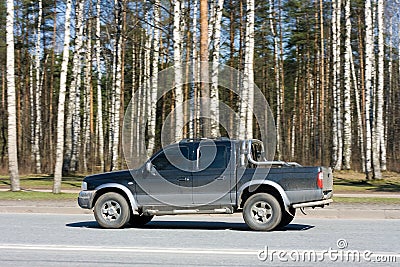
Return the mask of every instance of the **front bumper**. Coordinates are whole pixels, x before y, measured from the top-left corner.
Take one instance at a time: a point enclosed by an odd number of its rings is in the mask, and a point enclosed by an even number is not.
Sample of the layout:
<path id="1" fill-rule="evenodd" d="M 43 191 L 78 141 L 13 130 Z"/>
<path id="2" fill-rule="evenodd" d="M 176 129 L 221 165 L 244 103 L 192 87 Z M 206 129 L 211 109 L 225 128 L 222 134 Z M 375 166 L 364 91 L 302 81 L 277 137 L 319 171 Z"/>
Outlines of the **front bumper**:
<path id="1" fill-rule="evenodd" d="M 78 203 L 81 208 L 87 209 L 91 209 L 92 207 L 93 199 L 95 195 L 96 190 L 84 190 L 79 193 L 78 199 Z"/>

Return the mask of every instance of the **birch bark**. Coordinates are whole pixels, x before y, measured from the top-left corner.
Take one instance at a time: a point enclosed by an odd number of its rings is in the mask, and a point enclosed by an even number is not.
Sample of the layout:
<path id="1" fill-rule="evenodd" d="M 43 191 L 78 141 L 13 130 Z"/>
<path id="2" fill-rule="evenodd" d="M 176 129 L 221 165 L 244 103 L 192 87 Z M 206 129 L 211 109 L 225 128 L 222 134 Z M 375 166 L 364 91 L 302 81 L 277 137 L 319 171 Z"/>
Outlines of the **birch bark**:
<path id="1" fill-rule="evenodd" d="M 17 153 L 18 153 L 17 143 L 16 104 L 15 72 L 14 43 L 14 4 L 13 0 L 7 0 L 6 34 L 7 54 L 6 65 L 7 63 L 7 95 L 8 127 L 7 133 L 8 135 L 8 161 L 11 187 L 11 191 L 20 191 L 20 186 L 18 166 L 18 158 Z"/>
<path id="2" fill-rule="evenodd" d="M 351 169 L 351 155 L 352 151 L 351 149 L 352 145 L 351 138 L 351 128 L 352 124 L 351 117 L 351 77 L 352 79 L 351 70 L 351 59 L 352 55 L 351 38 L 351 22 L 350 18 L 351 14 L 351 0 L 346 0 L 345 5 L 345 19 L 346 27 L 345 44 L 344 67 L 344 88 L 343 97 L 344 105 L 343 116 L 344 120 L 343 125 L 343 168 L 347 170 Z"/>
<path id="3" fill-rule="evenodd" d="M 72 5 L 71 0 L 67 0 L 66 4 L 65 21 L 64 43 L 63 50 L 63 57 L 61 69 L 60 80 L 60 87 L 58 107 L 57 132 L 56 162 L 55 164 L 54 179 L 53 189 L 53 193 L 61 193 L 62 169 L 63 162 L 64 142 L 64 121 L 65 101 L 66 87 L 69 56 L 70 30 L 70 20 Z"/>
<path id="4" fill-rule="evenodd" d="M 159 61 L 160 39 L 160 0 L 155 0 L 154 7 L 154 22 L 153 45 L 153 50 L 152 71 L 153 69 L 151 88 L 148 88 L 151 90 L 150 95 L 151 100 L 150 102 L 150 106 L 148 138 L 149 138 L 147 151 L 147 155 L 151 156 L 153 153 L 155 145 L 156 123 L 157 100 L 158 82 L 158 65 Z"/>
<path id="5" fill-rule="evenodd" d="M 181 0 L 173 0 L 174 8 L 174 22 L 173 31 L 174 53 L 174 68 L 175 90 L 175 119 L 176 117 L 175 126 L 175 141 L 178 142 L 182 138 L 183 126 L 183 101 L 182 78 L 182 61 L 181 48 L 182 36 L 180 27 L 181 21 L 181 10 L 180 8 L 181 4 Z"/>
<path id="6" fill-rule="evenodd" d="M 384 0 L 378 0 L 377 5 L 377 15 L 378 37 L 378 65 L 377 69 L 378 73 L 376 91 L 376 120 L 375 141 L 373 149 L 374 179 L 382 179 L 381 168 L 386 170 L 386 144 L 383 142 L 384 138 L 384 123 L 383 119 L 384 107 L 385 72 L 384 59 L 385 54 L 384 33 Z"/>
<path id="7" fill-rule="evenodd" d="M 104 154 L 104 139 L 103 120 L 103 116 L 102 112 L 103 107 L 102 98 L 102 82 L 101 59 L 101 43 L 100 39 L 101 35 L 101 26 L 100 22 L 101 10 L 101 1 L 97 0 L 96 7 L 97 14 L 96 19 L 96 45 L 95 49 L 96 57 L 97 81 L 97 121 L 96 125 L 97 125 L 98 138 L 99 148 L 98 147 L 99 153 L 100 165 L 101 171 L 105 171 Z"/>
<path id="8" fill-rule="evenodd" d="M 39 143 L 41 139 L 41 123 L 42 125 L 41 117 L 42 119 L 41 112 L 41 102 L 40 104 L 42 90 L 41 85 L 41 65 L 40 61 L 41 47 L 41 29 L 43 8 L 42 7 L 42 1 L 40 0 L 38 2 L 38 20 L 36 36 L 35 60 L 36 79 L 35 102 L 35 108 L 36 110 L 34 136 L 35 136 L 34 141 L 33 152 L 35 156 L 35 165 L 36 173 L 41 173 L 41 164 L 40 145 Z"/>
<path id="9" fill-rule="evenodd" d="M 373 91 L 372 70 L 374 59 L 374 43 L 373 34 L 372 13 L 371 0 L 365 0 L 365 25 L 366 29 L 365 34 L 365 117 L 365 123 L 366 127 L 365 131 L 366 135 L 365 168 L 366 176 L 367 180 L 372 178 L 372 157 L 372 145 L 371 122 L 371 105 L 372 107 L 371 98 L 371 94 Z"/>
<path id="10" fill-rule="evenodd" d="M 211 137 L 216 137 L 220 136 L 219 125 L 219 102 L 218 79 L 218 71 L 220 52 L 221 23 L 223 6 L 224 0 L 219 0 L 215 3 L 215 7 L 214 14 L 215 12 L 214 29 L 213 39 L 214 47 L 213 52 L 212 73 L 210 93 L 210 98 L 211 133 Z"/>

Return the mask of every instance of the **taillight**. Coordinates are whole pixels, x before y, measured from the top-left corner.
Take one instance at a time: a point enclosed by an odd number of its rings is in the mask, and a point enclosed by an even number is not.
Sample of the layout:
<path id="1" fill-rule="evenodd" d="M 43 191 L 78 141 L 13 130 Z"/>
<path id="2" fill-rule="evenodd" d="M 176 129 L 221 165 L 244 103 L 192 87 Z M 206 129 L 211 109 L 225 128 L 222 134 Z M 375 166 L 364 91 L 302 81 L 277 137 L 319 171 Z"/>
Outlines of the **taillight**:
<path id="1" fill-rule="evenodd" d="M 323 189 L 323 172 L 319 172 L 317 176 L 317 184 L 318 188 Z"/>

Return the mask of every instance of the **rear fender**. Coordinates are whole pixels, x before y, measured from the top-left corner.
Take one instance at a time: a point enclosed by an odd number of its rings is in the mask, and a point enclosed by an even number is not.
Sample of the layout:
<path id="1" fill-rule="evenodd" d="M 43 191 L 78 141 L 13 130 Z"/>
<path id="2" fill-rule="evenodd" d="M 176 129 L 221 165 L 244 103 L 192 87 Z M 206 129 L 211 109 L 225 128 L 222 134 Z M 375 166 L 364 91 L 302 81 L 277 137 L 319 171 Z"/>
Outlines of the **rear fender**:
<path id="1" fill-rule="evenodd" d="M 279 194 L 280 195 L 284 205 L 286 212 L 287 210 L 290 214 L 289 209 L 291 203 L 286 193 L 282 187 L 280 185 L 273 181 L 267 180 L 260 180 L 258 181 L 250 181 L 242 185 L 238 190 L 239 201 L 241 198 L 242 200 L 242 195 L 245 189 L 249 188 L 250 193 L 251 192 L 257 190 L 258 186 L 266 185 L 270 186 L 276 190 Z"/>

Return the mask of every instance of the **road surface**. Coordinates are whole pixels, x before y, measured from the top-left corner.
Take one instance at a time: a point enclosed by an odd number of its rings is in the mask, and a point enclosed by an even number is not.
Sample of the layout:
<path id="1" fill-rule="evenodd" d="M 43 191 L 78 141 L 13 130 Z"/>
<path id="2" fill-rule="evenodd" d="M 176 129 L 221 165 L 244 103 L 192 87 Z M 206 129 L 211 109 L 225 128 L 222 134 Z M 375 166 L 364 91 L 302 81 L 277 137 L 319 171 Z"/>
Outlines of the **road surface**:
<path id="1" fill-rule="evenodd" d="M 216 215 L 192 216 L 173 216 L 157 217 L 148 225 L 142 228 L 129 228 L 118 230 L 107 230 L 99 228 L 92 215 L 66 214 L 19 214 L 5 213 L 0 215 L 1 236 L 0 241 L 0 266 L 171 266 L 323 266 L 400 266 L 400 220 L 382 220 L 320 219 L 303 217 L 294 219 L 293 223 L 283 229 L 272 232 L 258 232 L 250 231 L 239 215 L 227 216 Z"/>

